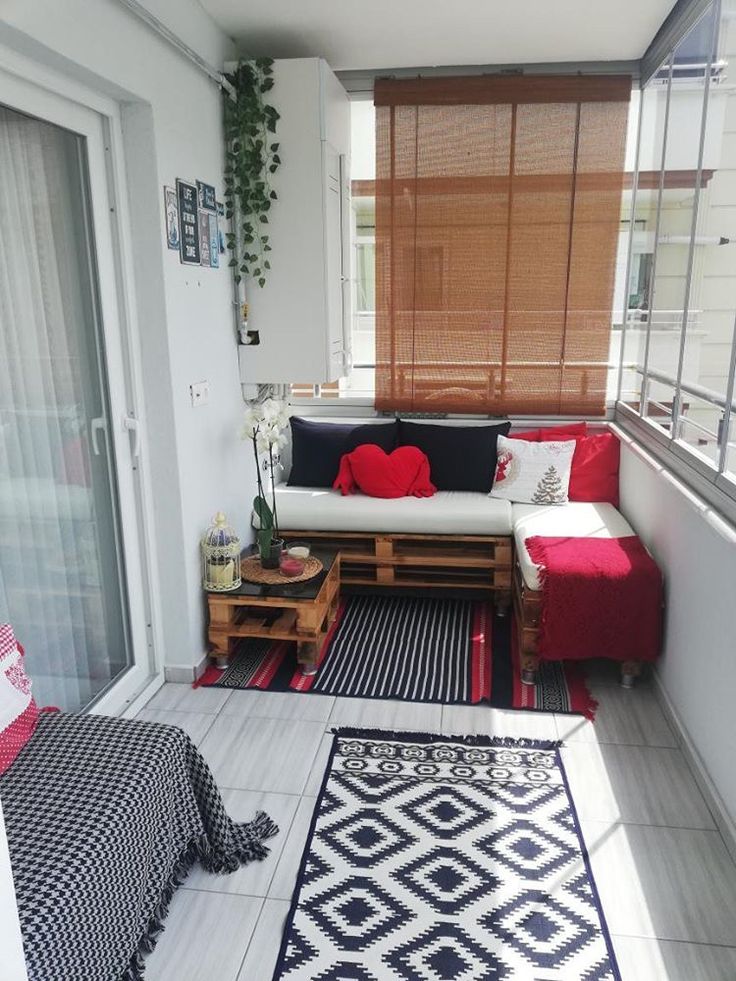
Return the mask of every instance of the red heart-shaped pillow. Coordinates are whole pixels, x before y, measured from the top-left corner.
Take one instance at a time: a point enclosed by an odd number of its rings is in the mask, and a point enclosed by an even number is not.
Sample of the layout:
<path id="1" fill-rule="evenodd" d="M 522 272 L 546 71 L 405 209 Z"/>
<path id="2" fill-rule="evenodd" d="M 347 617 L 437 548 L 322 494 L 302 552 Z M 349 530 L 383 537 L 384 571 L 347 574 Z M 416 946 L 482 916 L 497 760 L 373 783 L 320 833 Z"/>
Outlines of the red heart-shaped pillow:
<path id="1" fill-rule="evenodd" d="M 430 479 L 430 467 L 426 455 L 415 446 L 401 446 L 389 454 L 376 444 L 364 444 L 342 457 L 339 471 L 333 487 L 341 490 L 343 495 L 354 493 L 358 489 L 368 496 L 383 498 L 397 498 L 407 496 L 428 497 L 437 492 Z"/>

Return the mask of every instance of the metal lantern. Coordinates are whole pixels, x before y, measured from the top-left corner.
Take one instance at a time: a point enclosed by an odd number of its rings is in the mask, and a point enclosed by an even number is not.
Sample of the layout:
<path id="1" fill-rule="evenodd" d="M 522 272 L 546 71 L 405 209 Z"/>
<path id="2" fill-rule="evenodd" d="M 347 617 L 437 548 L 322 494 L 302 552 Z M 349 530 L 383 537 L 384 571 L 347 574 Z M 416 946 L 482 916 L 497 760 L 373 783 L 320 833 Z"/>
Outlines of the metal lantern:
<path id="1" fill-rule="evenodd" d="M 203 588 L 208 591 L 223 592 L 235 589 L 241 585 L 240 540 L 233 529 L 227 523 L 225 514 L 220 511 L 215 515 L 213 523 L 208 529 L 201 541 L 202 571 Z"/>

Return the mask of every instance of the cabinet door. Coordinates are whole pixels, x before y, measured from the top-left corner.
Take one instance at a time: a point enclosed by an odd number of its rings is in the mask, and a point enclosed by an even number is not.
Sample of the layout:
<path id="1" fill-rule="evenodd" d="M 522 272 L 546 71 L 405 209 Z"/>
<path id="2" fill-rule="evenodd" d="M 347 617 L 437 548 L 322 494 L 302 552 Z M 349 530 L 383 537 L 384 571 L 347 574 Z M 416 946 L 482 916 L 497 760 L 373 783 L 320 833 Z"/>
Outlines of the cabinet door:
<path id="1" fill-rule="evenodd" d="M 343 356 L 343 375 L 349 374 L 353 364 L 352 343 L 352 309 L 353 299 L 351 286 L 353 246 L 350 166 L 350 159 L 345 153 L 339 157 L 341 190 L 341 261 Z"/>
<path id="2" fill-rule="evenodd" d="M 324 188 L 325 204 L 325 276 L 327 319 L 327 360 L 329 367 L 329 381 L 334 381 L 346 374 L 343 322 L 343 270 L 342 197 L 340 163 L 340 156 L 330 144 L 324 143 L 324 156 L 325 178 Z"/>

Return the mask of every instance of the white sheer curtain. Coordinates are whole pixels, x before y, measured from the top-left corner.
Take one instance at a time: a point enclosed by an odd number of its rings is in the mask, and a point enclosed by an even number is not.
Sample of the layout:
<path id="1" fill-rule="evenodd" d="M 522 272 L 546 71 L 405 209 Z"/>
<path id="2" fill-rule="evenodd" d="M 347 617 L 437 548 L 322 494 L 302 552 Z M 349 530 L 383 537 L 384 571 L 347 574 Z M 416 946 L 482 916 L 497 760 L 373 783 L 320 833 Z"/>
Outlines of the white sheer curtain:
<path id="1" fill-rule="evenodd" d="M 116 573 L 114 519 L 107 444 L 101 436 L 101 457 L 91 456 L 88 438 L 90 420 L 103 414 L 104 397 L 95 321 L 94 293 L 85 222 L 81 139 L 61 129 L 0 107 L 0 621 L 10 621 L 27 652 L 27 665 L 38 702 L 68 709 L 82 708 L 125 665 L 125 648 L 121 601 Z"/>

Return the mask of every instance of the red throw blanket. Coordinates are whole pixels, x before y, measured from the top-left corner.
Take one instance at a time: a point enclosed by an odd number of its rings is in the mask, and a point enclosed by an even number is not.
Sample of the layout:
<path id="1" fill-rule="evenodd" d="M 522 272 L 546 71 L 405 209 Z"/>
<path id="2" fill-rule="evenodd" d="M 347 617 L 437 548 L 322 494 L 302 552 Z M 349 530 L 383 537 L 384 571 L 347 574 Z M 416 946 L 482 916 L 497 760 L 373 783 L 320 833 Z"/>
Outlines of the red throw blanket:
<path id="1" fill-rule="evenodd" d="M 660 653 L 662 614 L 662 578 L 659 569 L 637 536 L 612 539 L 534 536 L 526 540 L 525 544 L 533 562 L 541 567 L 542 603 L 539 654 L 545 660 L 585 659 L 601 657 L 624 661 L 653 661 Z"/>

